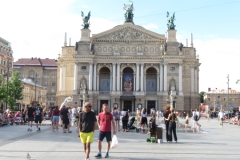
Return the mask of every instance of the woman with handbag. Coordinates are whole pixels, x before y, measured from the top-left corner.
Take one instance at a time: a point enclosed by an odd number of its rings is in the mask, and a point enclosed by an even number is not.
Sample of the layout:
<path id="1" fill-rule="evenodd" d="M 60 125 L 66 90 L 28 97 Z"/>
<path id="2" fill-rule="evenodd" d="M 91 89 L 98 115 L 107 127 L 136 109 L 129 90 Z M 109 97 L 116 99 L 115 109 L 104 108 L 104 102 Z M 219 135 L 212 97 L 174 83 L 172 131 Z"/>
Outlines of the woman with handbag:
<path id="1" fill-rule="evenodd" d="M 124 108 L 122 112 L 122 126 L 123 132 L 126 132 L 128 120 L 129 118 L 129 114 L 126 108 Z"/>

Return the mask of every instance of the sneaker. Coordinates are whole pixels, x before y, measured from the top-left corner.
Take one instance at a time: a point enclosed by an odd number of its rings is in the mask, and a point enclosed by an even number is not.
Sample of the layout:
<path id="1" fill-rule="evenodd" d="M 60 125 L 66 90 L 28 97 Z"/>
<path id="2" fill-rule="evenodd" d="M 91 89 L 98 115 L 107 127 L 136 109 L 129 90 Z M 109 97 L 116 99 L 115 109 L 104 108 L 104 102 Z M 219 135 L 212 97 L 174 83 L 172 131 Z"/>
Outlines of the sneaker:
<path id="1" fill-rule="evenodd" d="M 30 129 L 29 127 L 27 131 L 30 131 Z"/>
<path id="2" fill-rule="evenodd" d="M 101 153 L 99 153 L 94 157 L 98 158 L 102 158 L 102 157 Z"/>
<path id="3" fill-rule="evenodd" d="M 38 131 L 41 131 L 40 127 L 39 126 Z"/>
<path id="4" fill-rule="evenodd" d="M 109 153 L 108 152 L 105 154 L 105 158 L 108 158 L 109 157 Z"/>

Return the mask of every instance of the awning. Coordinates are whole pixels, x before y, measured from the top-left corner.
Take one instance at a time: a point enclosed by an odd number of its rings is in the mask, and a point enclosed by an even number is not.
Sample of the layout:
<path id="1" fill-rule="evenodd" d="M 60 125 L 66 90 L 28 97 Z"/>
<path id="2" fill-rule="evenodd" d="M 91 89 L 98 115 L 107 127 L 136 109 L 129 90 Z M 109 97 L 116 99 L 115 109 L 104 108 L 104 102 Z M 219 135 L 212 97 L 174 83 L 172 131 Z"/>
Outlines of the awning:
<path id="1" fill-rule="evenodd" d="M 120 99 L 123 100 L 135 100 L 136 99 L 135 96 L 120 96 Z"/>

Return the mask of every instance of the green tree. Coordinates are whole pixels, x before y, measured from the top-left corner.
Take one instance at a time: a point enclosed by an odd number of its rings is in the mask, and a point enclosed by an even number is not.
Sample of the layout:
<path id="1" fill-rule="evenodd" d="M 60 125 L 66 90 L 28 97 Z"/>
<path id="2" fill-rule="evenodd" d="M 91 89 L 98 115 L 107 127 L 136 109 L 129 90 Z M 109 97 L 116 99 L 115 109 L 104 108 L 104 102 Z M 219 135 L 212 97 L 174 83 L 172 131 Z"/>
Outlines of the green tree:
<path id="1" fill-rule="evenodd" d="M 15 71 L 14 71 L 11 78 L 8 83 L 8 104 L 11 109 L 15 109 L 13 108 L 17 100 L 22 100 L 23 98 L 23 94 L 22 94 L 24 86 L 23 85 L 22 81 L 20 80 L 20 76 L 19 72 Z M 7 85 L 4 85 L 4 89 L 6 86 Z"/>
<path id="2" fill-rule="evenodd" d="M 207 93 L 203 91 L 199 93 L 200 103 L 204 103 L 204 94 Z"/>
<path id="3" fill-rule="evenodd" d="M 0 104 L 2 104 L 3 103 L 5 98 L 6 98 L 6 94 L 4 93 L 6 93 L 4 89 L 4 79 L 3 75 L 0 74 Z"/>

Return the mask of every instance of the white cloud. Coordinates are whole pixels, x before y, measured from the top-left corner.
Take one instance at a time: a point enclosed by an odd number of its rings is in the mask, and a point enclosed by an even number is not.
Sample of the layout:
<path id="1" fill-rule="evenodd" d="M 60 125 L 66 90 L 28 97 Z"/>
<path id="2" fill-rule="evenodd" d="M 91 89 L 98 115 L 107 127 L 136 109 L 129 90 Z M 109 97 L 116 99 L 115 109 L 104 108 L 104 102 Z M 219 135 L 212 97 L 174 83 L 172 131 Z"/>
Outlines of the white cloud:
<path id="1" fill-rule="evenodd" d="M 142 26 L 145 28 L 150 30 L 154 30 L 158 29 L 158 26 L 152 23 L 145 25 Z"/>

